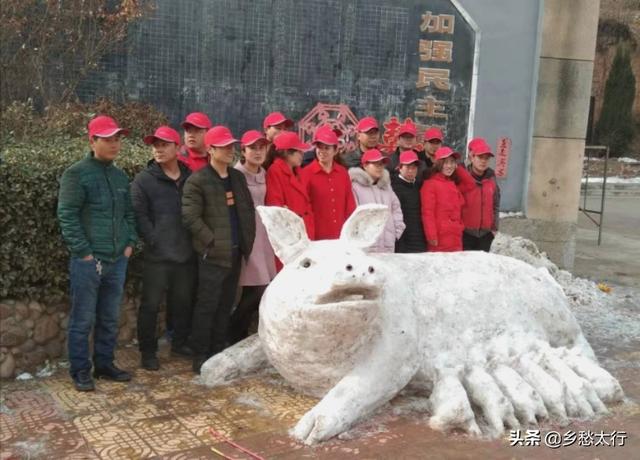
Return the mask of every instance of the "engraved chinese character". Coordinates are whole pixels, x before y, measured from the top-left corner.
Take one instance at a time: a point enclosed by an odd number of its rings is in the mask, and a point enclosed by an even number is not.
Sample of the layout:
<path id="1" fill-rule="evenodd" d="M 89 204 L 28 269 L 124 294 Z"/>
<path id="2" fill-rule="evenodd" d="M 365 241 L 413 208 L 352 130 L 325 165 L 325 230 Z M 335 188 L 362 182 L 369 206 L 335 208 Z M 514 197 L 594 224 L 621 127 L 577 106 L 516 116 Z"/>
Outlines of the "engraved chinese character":
<path id="1" fill-rule="evenodd" d="M 514 446 L 518 445 L 522 446 L 524 443 L 524 438 L 522 437 L 521 430 L 510 430 L 509 436 L 509 440 L 510 446 Z"/>
<path id="2" fill-rule="evenodd" d="M 420 61 L 426 62 L 430 61 L 437 62 L 452 62 L 453 42 L 449 41 L 429 40 L 421 40 L 419 42 Z"/>
<path id="3" fill-rule="evenodd" d="M 419 68 L 418 79 L 416 83 L 416 88 L 424 88 L 432 85 L 436 88 L 445 91 L 450 90 L 450 69 L 422 68 Z"/>
<path id="4" fill-rule="evenodd" d="M 600 446 L 604 445 L 607 446 L 611 445 L 607 442 L 606 438 L 610 438 L 611 436 L 610 434 L 606 434 L 602 431 L 598 433 L 594 433 L 594 446 Z"/>
<path id="5" fill-rule="evenodd" d="M 420 27 L 421 32 L 454 34 L 455 18 L 453 15 L 433 15 L 431 11 L 427 11 L 422 16 L 422 21 Z"/>
<path id="6" fill-rule="evenodd" d="M 439 118 L 447 120 L 448 116 L 445 112 L 444 114 L 445 106 L 444 101 L 440 101 L 432 96 L 428 96 L 423 99 L 418 99 L 416 103 L 416 107 L 415 116 L 420 117 Z"/>
<path id="7" fill-rule="evenodd" d="M 581 431 L 579 432 L 578 441 L 578 445 L 582 447 L 589 447 L 593 445 L 594 436 L 592 432 L 590 430 L 586 431 Z"/>
<path id="8" fill-rule="evenodd" d="M 611 446 L 616 447 L 618 446 L 621 447 L 625 445 L 625 439 L 628 437 L 625 431 L 618 431 L 614 430 L 610 435 L 612 442 Z"/>
<path id="9" fill-rule="evenodd" d="M 540 430 L 535 430 L 528 429 L 526 432 L 524 444 L 526 446 L 539 446 L 541 441 L 541 435 Z"/>
<path id="10" fill-rule="evenodd" d="M 565 447 L 573 445 L 576 441 L 577 439 L 577 435 L 574 431 L 570 430 L 564 434 L 563 438 L 564 440 L 562 445 Z M 505 165 L 505 164 L 503 164 L 503 169 Z M 504 163 L 504 159 L 503 158 L 503 163 Z"/>

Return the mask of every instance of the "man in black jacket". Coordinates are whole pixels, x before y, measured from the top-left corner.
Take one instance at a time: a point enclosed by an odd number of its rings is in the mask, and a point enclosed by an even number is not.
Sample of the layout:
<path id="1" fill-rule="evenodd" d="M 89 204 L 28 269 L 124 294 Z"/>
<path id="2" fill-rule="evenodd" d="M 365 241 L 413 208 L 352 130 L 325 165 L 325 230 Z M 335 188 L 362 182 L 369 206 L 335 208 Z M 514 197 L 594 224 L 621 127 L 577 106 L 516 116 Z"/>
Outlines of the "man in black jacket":
<path id="1" fill-rule="evenodd" d="M 148 162 L 148 167 L 137 175 L 131 186 L 132 196 L 138 230 L 145 243 L 142 296 L 137 323 L 139 347 L 141 354 L 141 367 L 148 370 L 158 370 L 156 324 L 159 306 L 166 292 L 167 310 L 171 313 L 174 330 L 172 342 L 172 355 L 191 356 L 192 352 L 187 343 L 191 326 L 197 266 L 189 232 L 182 224 L 181 207 L 181 198 L 183 187 L 190 174 L 190 169 L 177 158 L 180 135 L 169 126 L 161 126 L 151 135 L 145 137 L 144 142 L 152 147 L 154 159 Z"/>
<path id="2" fill-rule="evenodd" d="M 198 255 L 198 288 L 197 299 L 194 309 L 191 343 L 194 351 L 193 371 L 199 373 L 202 364 L 211 356 L 223 350 L 229 343 L 230 315 L 239 280 L 241 258 L 249 258 L 255 238 L 255 209 L 245 176 L 242 172 L 230 167 L 234 159 L 233 144 L 238 142 L 227 127 L 215 126 L 206 133 L 205 142 L 211 163 L 191 176 L 185 185 L 182 203 L 183 221 L 191 233 L 193 246 Z"/>
<path id="3" fill-rule="evenodd" d="M 396 241 L 396 245 L 395 252 L 402 253 L 409 253 L 426 252 L 427 249 L 421 214 L 421 202 L 420 187 L 422 182 L 417 179 L 420 161 L 417 154 L 412 150 L 403 151 L 399 156 L 398 169 L 397 173 L 392 175 L 391 183 L 392 187 L 400 202 L 404 221 L 406 228 L 399 240 Z"/>

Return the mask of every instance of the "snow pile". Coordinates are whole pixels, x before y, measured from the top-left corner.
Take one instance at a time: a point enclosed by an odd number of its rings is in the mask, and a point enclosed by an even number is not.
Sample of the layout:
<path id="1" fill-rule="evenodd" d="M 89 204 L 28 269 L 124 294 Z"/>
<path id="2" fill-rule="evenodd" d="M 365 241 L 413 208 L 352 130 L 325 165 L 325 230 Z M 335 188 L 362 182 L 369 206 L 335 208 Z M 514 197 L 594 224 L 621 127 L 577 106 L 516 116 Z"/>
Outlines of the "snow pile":
<path id="1" fill-rule="evenodd" d="M 633 158 L 626 157 L 622 157 L 617 159 L 618 162 L 623 163 L 636 164 L 640 164 L 640 160 Z"/>
<path id="2" fill-rule="evenodd" d="M 604 344 L 614 342 L 619 345 L 626 343 L 637 343 L 640 332 L 640 296 L 637 291 L 632 288 L 614 287 L 612 292 L 608 294 L 599 289 L 597 283 L 590 280 L 574 276 L 569 272 L 559 268 L 547 258 L 546 253 L 540 251 L 532 241 L 521 237 L 514 237 L 502 233 L 498 233 L 492 245 L 491 251 L 495 253 L 516 258 L 536 267 L 545 267 L 563 289 L 570 303 L 571 308 L 589 340 L 595 340 Z"/>
<path id="3" fill-rule="evenodd" d="M 524 217 L 524 213 L 520 211 L 516 212 L 510 211 L 512 212 L 500 212 L 499 215 L 500 219 L 507 218 L 520 218 Z"/>
<path id="4" fill-rule="evenodd" d="M 632 177 L 628 178 L 622 177 L 615 176 L 611 177 L 607 177 L 607 184 L 640 184 L 640 177 Z M 589 183 L 603 183 L 605 178 L 601 177 L 589 177 L 588 180 Z M 587 183 L 587 178 L 583 176 L 582 181 L 583 184 Z"/>

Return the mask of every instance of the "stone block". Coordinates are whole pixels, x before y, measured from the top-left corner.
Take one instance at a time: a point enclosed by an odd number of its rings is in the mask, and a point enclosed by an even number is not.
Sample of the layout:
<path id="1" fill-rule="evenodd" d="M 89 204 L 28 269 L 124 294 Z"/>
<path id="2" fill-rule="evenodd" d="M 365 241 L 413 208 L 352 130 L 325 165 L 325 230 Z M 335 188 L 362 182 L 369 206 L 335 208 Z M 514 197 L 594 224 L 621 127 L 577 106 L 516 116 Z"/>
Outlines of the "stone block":
<path id="1" fill-rule="evenodd" d="M 542 27 L 542 41 L 540 53 L 541 57 L 548 57 L 583 60 L 594 60 L 599 12 L 599 0 L 545 0 Z"/>
<path id="2" fill-rule="evenodd" d="M 593 62 L 559 59 L 541 58 L 539 68 L 534 128 L 534 136 L 545 137 L 573 138 L 584 139 L 586 135 L 591 87 L 593 71 Z"/>
<path id="3" fill-rule="evenodd" d="M 534 138 L 532 143 L 526 214 L 528 218 L 559 222 L 576 222 L 580 195 L 580 184 L 583 166 L 584 140 L 574 139 L 560 139 Z"/>

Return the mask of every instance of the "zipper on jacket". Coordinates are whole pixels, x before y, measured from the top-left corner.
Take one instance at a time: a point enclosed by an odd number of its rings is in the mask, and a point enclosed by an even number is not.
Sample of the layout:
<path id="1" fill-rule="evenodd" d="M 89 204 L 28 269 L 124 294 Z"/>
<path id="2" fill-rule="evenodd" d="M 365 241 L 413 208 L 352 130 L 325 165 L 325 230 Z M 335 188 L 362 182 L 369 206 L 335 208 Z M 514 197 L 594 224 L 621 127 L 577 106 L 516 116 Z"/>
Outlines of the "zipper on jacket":
<path id="1" fill-rule="evenodd" d="M 113 249 L 112 256 L 115 261 L 116 257 L 116 250 L 117 246 L 116 241 L 116 227 L 115 223 L 116 219 L 115 217 L 116 213 L 116 209 L 115 197 L 110 179 L 105 167 L 104 172 L 105 176 L 109 189 L 111 195 L 112 207 L 112 235 Z"/>

